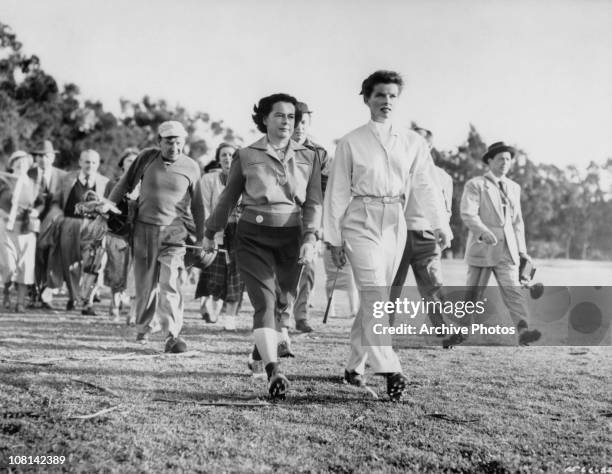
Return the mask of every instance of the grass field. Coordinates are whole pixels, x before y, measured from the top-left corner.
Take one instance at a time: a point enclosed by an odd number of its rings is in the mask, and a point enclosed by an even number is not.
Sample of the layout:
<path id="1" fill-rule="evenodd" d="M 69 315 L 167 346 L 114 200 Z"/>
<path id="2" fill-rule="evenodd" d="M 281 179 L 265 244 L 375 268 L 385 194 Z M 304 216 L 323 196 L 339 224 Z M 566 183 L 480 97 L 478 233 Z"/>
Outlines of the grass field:
<path id="1" fill-rule="evenodd" d="M 484 472 L 578 472 L 584 467 L 595 472 L 612 472 L 611 443 L 612 398 L 611 393 L 612 349 L 608 347 L 459 347 L 452 350 L 430 347 L 400 349 L 399 354 L 410 383 L 402 403 L 386 402 L 383 379 L 371 376 L 370 383 L 382 398 L 376 402 L 366 393 L 340 383 L 348 348 L 349 321 L 343 299 L 338 300 L 336 315 L 325 327 L 320 323 L 325 303 L 319 279 L 311 318 L 317 332 L 307 335 L 293 334 L 293 345 L 298 357 L 283 364 L 292 383 L 289 399 L 275 404 L 267 402 L 265 381 L 250 377 L 245 362 L 251 346 L 249 304 L 245 305 L 237 332 L 227 333 L 219 325 L 205 325 L 198 316 L 196 302 L 189 301 L 184 332 L 190 352 L 180 356 L 162 354 L 163 342 L 158 335 L 145 347 L 134 343 L 134 329 L 109 322 L 107 316 L 83 317 L 78 313 L 0 313 L 0 471 L 17 472 L 24 470 L 86 472 Z M 574 284 L 610 284 L 612 263 L 539 262 L 539 278 L 550 284 L 562 284 L 570 274 Z M 65 456 L 64 465 L 9 465 L 10 456 L 44 456 Z M 443 262 L 447 283 L 461 285 L 465 269 L 461 262 Z M 89 419 L 76 418 L 106 409 L 111 410 Z"/>

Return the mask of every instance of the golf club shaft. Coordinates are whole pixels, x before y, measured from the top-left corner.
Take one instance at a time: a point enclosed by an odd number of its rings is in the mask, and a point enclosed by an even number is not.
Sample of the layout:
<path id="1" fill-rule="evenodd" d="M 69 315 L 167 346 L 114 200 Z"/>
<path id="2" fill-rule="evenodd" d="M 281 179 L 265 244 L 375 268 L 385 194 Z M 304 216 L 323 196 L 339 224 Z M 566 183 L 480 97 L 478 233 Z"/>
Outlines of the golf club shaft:
<path id="1" fill-rule="evenodd" d="M 180 247 L 188 249 L 203 250 L 201 246 L 186 244 L 182 243 L 170 242 L 162 242 L 162 246 L 179 247 Z M 207 251 L 207 252 L 211 252 L 216 251 L 222 253 L 227 253 L 227 251 L 228 250 L 216 248 L 218 249 L 212 249 Z"/>
<path id="2" fill-rule="evenodd" d="M 340 268 L 341 267 L 338 267 L 334 278 L 330 294 L 327 304 L 323 320 L 323 323 L 326 324 L 327 322 L 329 311 L 330 310 L 332 301 L 337 279 L 339 274 Z"/>

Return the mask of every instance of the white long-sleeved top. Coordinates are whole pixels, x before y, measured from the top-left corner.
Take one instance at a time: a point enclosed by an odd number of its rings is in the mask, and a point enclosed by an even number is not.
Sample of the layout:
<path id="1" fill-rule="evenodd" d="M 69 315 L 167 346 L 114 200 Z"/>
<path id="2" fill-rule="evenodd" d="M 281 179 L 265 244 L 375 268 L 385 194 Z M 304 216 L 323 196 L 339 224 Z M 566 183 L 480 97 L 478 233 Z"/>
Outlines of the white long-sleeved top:
<path id="1" fill-rule="evenodd" d="M 423 211 L 434 229 L 443 227 L 445 217 L 440 213 L 444 206 L 435 168 L 426 142 L 417 132 L 392 126 L 386 140 L 381 139 L 377 126 L 371 121 L 346 135 L 339 141 L 331 167 L 324 202 L 324 213 L 323 217 L 324 239 L 334 246 L 342 246 L 342 222 L 350 202 L 354 196 L 373 196 L 380 197 L 403 196 L 408 197 L 411 192 L 417 194 L 423 207 Z"/>

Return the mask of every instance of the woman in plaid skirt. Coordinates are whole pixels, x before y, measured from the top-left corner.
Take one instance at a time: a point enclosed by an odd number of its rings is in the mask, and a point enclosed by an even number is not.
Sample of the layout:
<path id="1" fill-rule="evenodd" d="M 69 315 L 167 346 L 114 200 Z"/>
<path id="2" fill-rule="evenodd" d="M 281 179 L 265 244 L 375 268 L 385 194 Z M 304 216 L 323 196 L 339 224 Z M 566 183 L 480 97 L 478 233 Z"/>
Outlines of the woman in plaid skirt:
<path id="1" fill-rule="evenodd" d="M 200 305 L 202 317 L 207 323 L 215 323 L 225 302 L 225 330 L 236 330 L 236 318 L 244 287 L 238 271 L 234 240 L 238 218 L 238 205 L 233 211 L 224 230 L 216 233 L 214 239 L 217 245 L 228 253 L 218 252 L 211 265 L 204 269 L 200 275 L 196 291 L 196 298 L 200 298 Z M 230 168 L 236 147 L 226 143 L 221 143 L 218 147 L 215 154 L 215 162 L 221 166 L 203 175 L 201 183 L 206 217 L 210 214 L 217 204 L 219 196 L 225 187 Z"/>

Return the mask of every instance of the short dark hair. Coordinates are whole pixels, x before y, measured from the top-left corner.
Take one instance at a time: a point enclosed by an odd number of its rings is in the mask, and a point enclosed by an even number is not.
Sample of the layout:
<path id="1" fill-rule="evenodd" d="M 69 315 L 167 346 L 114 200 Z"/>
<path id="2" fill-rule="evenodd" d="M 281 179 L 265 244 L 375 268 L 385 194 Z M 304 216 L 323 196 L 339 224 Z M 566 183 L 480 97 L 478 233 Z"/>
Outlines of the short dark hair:
<path id="1" fill-rule="evenodd" d="M 363 95 L 364 99 L 368 99 L 372 93 L 375 86 L 380 83 L 385 84 L 397 84 L 400 93 L 401 93 L 404 83 L 400 74 L 396 72 L 387 70 L 378 70 L 366 78 L 362 83 L 360 95 Z"/>
<path id="2" fill-rule="evenodd" d="M 261 98 L 258 103 L 258 104 L 253 107 L 254 114 L 251 116 L 256 125 L 258 130 L 262 133 L 267 133 L 267 129 L 263 121 L 265 117 L 269 115 L 274 105 L 279 102 L 284 102 L 291 103 L 295 109 L 295 125 L 301 121 L 302 114 L 297 107 L 298 102 L 296 98 L 290 95 L 283 93 L 278 93 L 265 97 Z"/>
<path id="3" fill-rule="evenodd" d="M 222 149 L 228 147 L 233 148 L 235 153 L 235 151 L 239 148 L 237 146 L 226 142 L 222 142 L 217 148 L 215 152 L 215 156 L 214 161 L 219 162 L 220 157 L 220 153 Z"/>
<path id="4" fill-rule="evenodd" d="M 123 165 L 126 159 L 130 156 L 139 154 L 139 150 L 138 149 L 133 147 L 129 147 L 124 150 L 118 162 L 118 165 L 119 169 L 123 169 Z"/>

